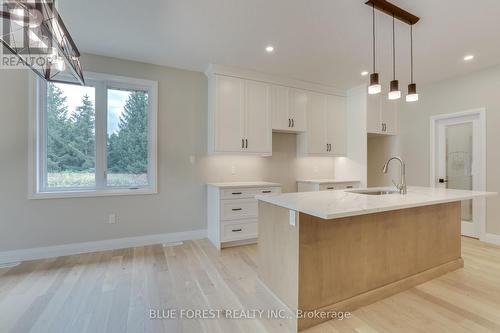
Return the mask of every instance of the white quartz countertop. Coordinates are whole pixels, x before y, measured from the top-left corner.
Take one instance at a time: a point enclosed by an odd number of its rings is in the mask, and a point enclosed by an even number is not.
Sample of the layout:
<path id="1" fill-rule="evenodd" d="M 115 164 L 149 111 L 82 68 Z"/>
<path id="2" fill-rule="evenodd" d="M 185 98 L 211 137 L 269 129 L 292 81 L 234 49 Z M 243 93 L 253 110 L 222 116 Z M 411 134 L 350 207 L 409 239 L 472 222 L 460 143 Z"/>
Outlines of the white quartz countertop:
<path id="1" fill-rule="evenodd" d="M 466 200 L 478 197 L 484 197 L 496 195 L 498 193 L 445 189 L 439 188 L 417 187 L 408 187 L 408 192 L 405 196 L 398 193 L 383 195 L 371 195 L 352 193 L 346 190 L 307 192 L 289 193 L 277 195 L 265 196 L 255 196 L 258 200 L 321 218 L 326 219 L 330 219 L 374 213 L 443 203 Z M 394 190 L 394 188 L 377 188 L 379 189 Z"/>
<path id="2" fill-rule="evenodd" d="M 282 185 L 278 183 L 277 183 L 261 181 L 251 181 L 247 182 L 227 182 L 211 183 L 207 183 L 208 186 L 211 186 L 221 188 L 236 188 L 245 187 L 249 188 L 256 187 L 279 187 Z"/>
<path id="3" fill-rule="evenodd" d="M 320 184 L 339 183 L 351 183 L 360 182 L 360 180 L 358 179 L 302 179 L 304 180 L 299 180 L 296 182 L 301 183 L 307 183 Z"/>

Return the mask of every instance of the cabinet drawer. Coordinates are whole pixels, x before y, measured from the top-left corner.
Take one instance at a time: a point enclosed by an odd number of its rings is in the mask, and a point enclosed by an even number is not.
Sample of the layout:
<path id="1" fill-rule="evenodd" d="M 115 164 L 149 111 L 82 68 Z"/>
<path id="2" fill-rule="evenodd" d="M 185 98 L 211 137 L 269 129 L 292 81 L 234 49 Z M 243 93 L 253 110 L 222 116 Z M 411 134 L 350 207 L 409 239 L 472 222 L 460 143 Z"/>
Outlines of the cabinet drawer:
<path id="1" fill-rule="evenodd" d="M 222 224 L 221 235 L 221 241 L 225 242 L 230 241 L 246 239 L 252 238 L 256 238 L 258 234 L 258 225 L 256 220 L 252 220 L 239 223 L 226 223 Z"/>
<path id="2" fill-rule="evenodd" d="M 253 198 L 257 195 L 268 194 L 276 194 L 281 193 L 281 187 L 263 187 L 261 188 L 242 188 L 222 189 L 220 197 L 222 199 L 230 199 L 249 198 Z"/>
<path id="3" fill-rule="evenodd" d="M 221 208 L 221 220 L 233 220 L 251 218 L 256 218 L 258 215 L 258 207 L 256 199 L 235 199 L 233 200 L 222 200 L 220 204 Z"/>
<path id="4" fill-rule="evenodd" d="M 321 191 L 328 190 L 338 190 L 345 189 L 356 188 L 358 187 L 358 183 L 332 183 L 330 184 L 322 184 L 319 186 L 319 190 Z"/>
<path id="5" fill-rule="evenodd" d="M 253 188 L 232 188 L 228 189 L 222 189 L 220 194 L 220 198 L 223 199 L 231 199 L 248 198 L 252 198 L 255 196 Z"/>
<path id="6" fill-rule="evenodd" d="M 281 188 L 279 187 L 271 187 L 267 188 L 255 188 L 251 189 L 254 195 L 258 195 L 273 194 L 277 194 L 281 193 Z"/>

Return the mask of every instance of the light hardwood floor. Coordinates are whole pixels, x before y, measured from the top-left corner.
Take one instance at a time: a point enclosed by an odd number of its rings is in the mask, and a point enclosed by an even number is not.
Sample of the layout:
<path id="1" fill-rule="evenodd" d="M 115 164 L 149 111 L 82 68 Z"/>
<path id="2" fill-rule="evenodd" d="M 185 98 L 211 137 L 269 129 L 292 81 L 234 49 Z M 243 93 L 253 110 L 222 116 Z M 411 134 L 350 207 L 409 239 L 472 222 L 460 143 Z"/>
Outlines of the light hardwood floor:
<path id="1" fill-rule="evenodd" d="M 257 320 L 215 319 L 197 320 L 149 319 L 149 309 L 278 309 L 283 308 L 257 280 L 257 253 L 255 245 L 226 249 L 220 253 L 206 240 L 186 242 L 182 245 L 168 247 L 154 246 L 79 255 L 23 263 L 17 267 L 0 269 L 0 332 L 186 332 L 190 333 L 205 332 L 267 332 L 274 333 L 287 332 L 288 320 L 261 319 Z M 500 332 L 500 248 L 463 237 L 464 268 L 353 312 L 352 318 L 341 321 L 329 321 L 304 332 L 310 333 L 334 332 Z"/>

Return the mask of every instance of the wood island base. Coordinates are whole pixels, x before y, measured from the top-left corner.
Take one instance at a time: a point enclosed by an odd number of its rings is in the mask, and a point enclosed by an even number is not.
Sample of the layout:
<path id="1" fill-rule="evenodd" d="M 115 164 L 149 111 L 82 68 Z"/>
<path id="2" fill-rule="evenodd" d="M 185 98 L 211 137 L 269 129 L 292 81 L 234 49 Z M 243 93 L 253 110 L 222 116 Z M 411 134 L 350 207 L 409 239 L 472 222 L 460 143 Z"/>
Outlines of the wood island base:
<path id="1" fill-rule="evenodd" d="M 350 311 L 377 301 L 462 267 L 460 230 L 461 226 L 460 201 L 327 220 L 302 213 L 296 213 L 295 222 L 290 221 L 290 211 L 286 208 L 259 201 L 259 236 L 258 243 L 260 280 L 292 311 Z M 294 330 L 300 331 L 329 319 L 311 318 L 296 318 Z"/>

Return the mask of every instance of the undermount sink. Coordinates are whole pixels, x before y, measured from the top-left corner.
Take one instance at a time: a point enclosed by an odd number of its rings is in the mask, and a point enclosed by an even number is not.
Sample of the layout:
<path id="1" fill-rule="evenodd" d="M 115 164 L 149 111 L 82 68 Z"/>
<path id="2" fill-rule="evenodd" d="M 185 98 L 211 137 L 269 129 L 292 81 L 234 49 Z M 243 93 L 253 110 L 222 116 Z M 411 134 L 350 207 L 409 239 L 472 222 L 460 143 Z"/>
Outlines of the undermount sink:
<path id="1" fill-rule="evenodd" d="M 392 194 L 399 193 L 399 191 L 391 190 L 350 190 L 352 191 L 347 191 L 347 192 L 359 194 L 370 195 L 387 195 Z"/>

